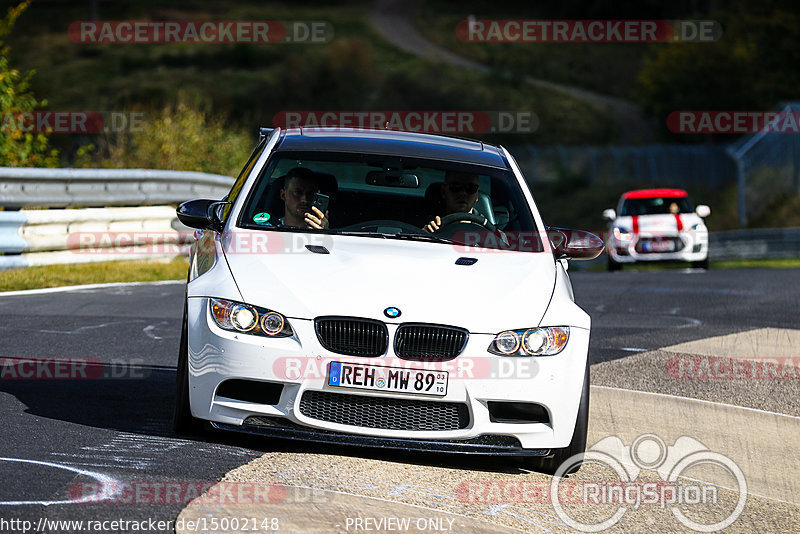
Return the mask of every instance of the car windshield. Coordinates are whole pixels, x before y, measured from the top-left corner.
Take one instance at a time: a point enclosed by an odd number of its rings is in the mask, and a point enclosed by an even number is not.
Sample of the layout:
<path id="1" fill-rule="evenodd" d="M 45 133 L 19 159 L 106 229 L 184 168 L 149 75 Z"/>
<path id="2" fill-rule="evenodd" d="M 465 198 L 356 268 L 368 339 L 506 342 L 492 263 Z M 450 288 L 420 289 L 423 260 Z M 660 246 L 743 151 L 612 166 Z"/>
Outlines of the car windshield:
<path id="1" fill-rule="evenodd" d="M 294 152 L 282 151 L 273 155 L 251 190 L 238 221 L 238 226 L 250 229 L 292 231 L 313 231 L 369 237 L 470 244 L 491 248 L 504 248 L 540 252 L 542 248 L 534 220 L 512 171 L 492 167 L 415 158 L 358 153 Z M 313 200 L 306 184 L 300 193 L 294 193 L 295 176 L 303 176 L 311 181 L 313 189 L 327 196 L 329 227 L 323 231 L 287 225 L 286 209 L 287 183 L 291 192 L 296 194 L 294 205 L 301 203 L 300 212 L 309 211 Z M 438 215 L 442 220 L 450 213 L 468 213 L 472 216 L 453 217 L 434 232 L 425 231 L 425 226 Z M 454 181 L 477 185 L 477 192 L 473 185 L 445 185 Z M 454 197 L 462 200 L 468 196 L 467 203 L 455 204 Z M 523 241 L 526 247 L 514 246 Z M 468 207 L 474 197 L 474 207 Z"/>
<path id="2" fill-rule="evenodd" d="M 620 212 L 620 216 L 635 216 L 661 214 L 692 213 L 694 209 L 690 200 L 686 197 L 654 197 L 652 198 L 629 198 L 624 200 Z"/>

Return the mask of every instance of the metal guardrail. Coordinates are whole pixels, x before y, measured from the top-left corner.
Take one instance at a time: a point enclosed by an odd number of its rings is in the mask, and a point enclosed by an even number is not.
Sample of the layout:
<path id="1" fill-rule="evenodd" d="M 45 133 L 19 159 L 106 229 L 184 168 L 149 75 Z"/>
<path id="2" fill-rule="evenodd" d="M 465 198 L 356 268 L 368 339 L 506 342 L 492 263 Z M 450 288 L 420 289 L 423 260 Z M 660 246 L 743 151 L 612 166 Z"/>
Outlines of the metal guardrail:
<path id="1" fill-rule="evenodd" d="M 747 229 L 727 231 L 709 232 L 709 258 L 713 261 L 752 259 L 767 259 L 800 258 L 800 228 L 796 227 L 788 228 L 760 229 Z"/>
<path id="2" fill-rule="evenodd" d="M 233 177 L 195 172 L 135 169 L 52 169 L 0 167 L 0 207 L 145 206 L 134 208 L 106 208 L 0 211 L 0 254 L 0 269 L 20 266 L 107 260 L 144 258 L 185 253 L 191 233 L 177 221 L 172 207 L 156 205 L 177 203 L 194 198 L 222 198 L 231 188 Z M 710 232 L 710 257 L 711 261 L 766 258 L 800 258 L 800 228 L 781 228 L 777 229 L 751 229 Z M 76 253 L 75 235 L 87 236 L 94 231 L 114 236 L 128 232 L 140 237 L 154 231 L 160 243 L 178 247 L 157 247 L 149 246 L 133 248 L 123 244 L 123 254 L 112 243 L 107 252 L 103 250 L 92 253 Z"/>
<path id="3" fill-rule="evenodd" d="M 7 208 L 40 207 L 140 206 L 178 203 L 195 198 L 221 198 L 229 191 L 234 179 L 227 176 L 197 172 L 139 169 L 57 169 L 0 167 L 0 206 Z"/>
<path id="4" fill-rule="evenodd" d="M 0 253 L 0 269 L 26 266 L 116 260 L 166 258 L 188 254 L 188 246 L 194 239 L 192 231 L 177 220 L 173 206 L 134 207 L 0 211 Z"/>

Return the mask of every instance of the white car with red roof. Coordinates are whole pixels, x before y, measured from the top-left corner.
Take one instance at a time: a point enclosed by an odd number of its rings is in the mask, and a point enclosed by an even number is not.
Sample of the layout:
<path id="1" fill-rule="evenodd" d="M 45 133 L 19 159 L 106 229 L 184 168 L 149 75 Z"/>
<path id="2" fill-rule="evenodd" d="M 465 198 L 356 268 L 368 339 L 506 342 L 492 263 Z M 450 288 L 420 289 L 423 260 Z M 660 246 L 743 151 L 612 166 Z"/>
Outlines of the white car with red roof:
<path id="1" fill-rule="evenodd" d="M 607 241 L 608 270 L 620 270 L 624 264 L 658 261 L 680 261 L 691 262 L 694 267 L 708 269 L 708 230 L 702 219 L 710 214 L 710 209 L 706 204 L 694 207 L 686 191 L 681 189 L 645 189 L 625 192 L 621 197 L 617 209 L 605 209 L 602 216 L 610 223 Z"/>

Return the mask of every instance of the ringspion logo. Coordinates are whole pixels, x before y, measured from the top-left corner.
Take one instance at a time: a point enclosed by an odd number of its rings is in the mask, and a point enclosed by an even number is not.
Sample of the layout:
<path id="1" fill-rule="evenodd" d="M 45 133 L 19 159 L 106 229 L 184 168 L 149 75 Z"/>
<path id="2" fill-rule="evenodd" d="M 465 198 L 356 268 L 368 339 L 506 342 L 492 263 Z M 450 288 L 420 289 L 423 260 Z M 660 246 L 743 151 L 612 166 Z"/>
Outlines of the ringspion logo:
<path id="1" fill-rule="evenodd" d="M 551 480 L 549 495 L 554 509 L 559 518 L 572 528 L 584 532 L 597 532 L 608 529 L 619 523 L 628 510 L 646 506 L 668 508 L 681 525 L 698 532 L 714 532 L 725 529 L 735 522 L 744 510 L 747 498 L 747 482 L 741 468 L 727 456 L 711 450 L 701 442 L 689 436 L 682 436 L 669 446 L 658 436 L 644 433 L 627 446 L 618 436 L 609 436 L 594 444 L 584 453 L 574 455 L 563 462 Z M 581 461 L 584 465 L 593 464 L 611 476 L 601 480 L 581 481 L 577 483 L 562 477 Z M 723 503 L 718 483 L 705 482 L 697 477 L 698 469 L 713 472 L 716 478 L 723 477 L 736 496 L 735 503 Z M 644 469 L 658 473 L 659 480 L 651 480 L 639 477 Z M 585 514 L 588 506 L 605 508 L 606 515 Z M 701 507 L 706 511 L 702 515 L 695 513 Z"/>

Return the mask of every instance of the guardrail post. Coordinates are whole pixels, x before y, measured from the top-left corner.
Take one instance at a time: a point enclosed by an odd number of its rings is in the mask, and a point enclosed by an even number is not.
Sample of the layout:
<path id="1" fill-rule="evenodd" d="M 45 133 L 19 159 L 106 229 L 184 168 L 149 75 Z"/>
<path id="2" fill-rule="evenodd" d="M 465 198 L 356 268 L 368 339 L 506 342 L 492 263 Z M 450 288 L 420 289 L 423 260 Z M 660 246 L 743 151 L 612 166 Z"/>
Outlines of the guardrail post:
<path id="1" fill-rule="evenodd" d="M 26 250 L 28 245 L 26 240 L 20 234 L 20 228 L 26 224 L 27 218 L 24 214 L 18 211 L 0 211 L 0 253 L 8 253 L 19 254 Z"/>
<path id="2" fill-rule="evenodd" d="M 793 164 L 793 189 L 795 193 L 800 193 L 800 134 L 795 133 L 791 135 L 793 140 L 792 144 Z"/>
<path id="3" fill-rule="evenodd" d="M 743 228 L 747 226 L 746 190 L 746 176 L 744 166 L 744 161 L 740 158 L 736 158 L 738 190 L 737 194 L 738 200 L 738 210 L 739 226 Z"/>
<path id="4" fill-rule="evenodd" d="M 746 176 L 744 162 L 739 152 L 729 148 L 726 151 L 728 155 L 732 158 L 736 166 L 737 182 L 738 224 L 742 228 L 747 226 L 746 190 Z"/>

